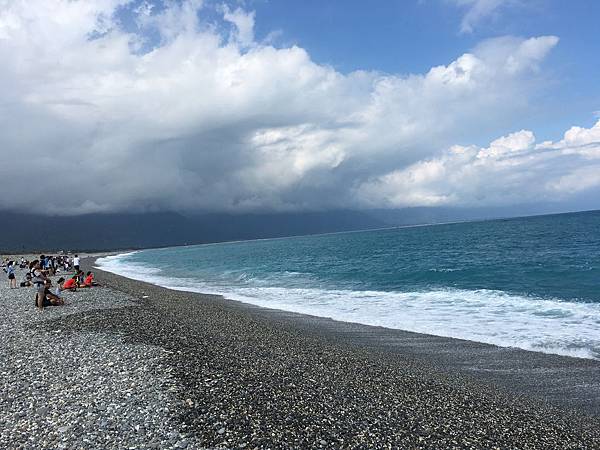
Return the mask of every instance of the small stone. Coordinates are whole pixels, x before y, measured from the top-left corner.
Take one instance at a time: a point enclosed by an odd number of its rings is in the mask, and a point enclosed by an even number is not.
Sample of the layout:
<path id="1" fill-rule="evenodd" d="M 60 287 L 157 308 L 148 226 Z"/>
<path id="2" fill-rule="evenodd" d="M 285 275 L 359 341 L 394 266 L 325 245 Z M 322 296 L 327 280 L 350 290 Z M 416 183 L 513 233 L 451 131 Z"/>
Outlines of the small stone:
<path id="1" fill-rule="evenodd" d="M 216 432 L 220 435 L 224 434 L 226 430 L 225 428 L 221 428 Z"/>
<path id="2" fill-rule="evenodd" d="M 321 446 L 325 446 L 327 445 L 327 441 L 324 440 L 320 440 L 319 442 Z"/>

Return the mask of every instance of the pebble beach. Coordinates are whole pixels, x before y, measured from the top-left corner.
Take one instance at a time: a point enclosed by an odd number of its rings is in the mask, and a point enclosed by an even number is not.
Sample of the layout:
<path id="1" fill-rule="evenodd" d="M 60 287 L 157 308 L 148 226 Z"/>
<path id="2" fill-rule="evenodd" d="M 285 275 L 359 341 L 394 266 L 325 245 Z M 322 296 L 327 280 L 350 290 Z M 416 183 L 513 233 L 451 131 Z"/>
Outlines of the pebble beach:
<path id="1" fill-rule="evenodd" d="M 89 332 L 59 325 L 67 317 L 76 317 L 84 323 L 87 317 L 101 312 L 116 311 L 134 306 L 131 298 L 121 292 L 100 288 L 66 293 L 66 305 L 62 307 L 48 307 L 41 311 L 34 309 L 34 288 L 9 289 L 3 283 L 0 292 L 4 311 L 0 323 L 2 338 L 0 349 L 2 364 L 0 371 L 0 448 L 13 449 L 136 448 L 180 448 L 186 441 L 174 413 L 182 405 L 174 393 L 177 383 L 169 367 L 165 365 L 164 352 L 160 347 L 126 342 L 120 333 Z"/>
<path id="2" fill-rule="evenodd" d="M 479 379 L 455 370 L 447 370 L 413 352 L 387 351 L 384 346 L 358 345 L 347 332 L 348 340 L 317 326 L 308 326 L 310 318 L 278 314 L 212 296 L 169 290 L 98 271 L 96 279 L 107 286 L 65 293 L 66 305 L 38 311 L 33 306 L 34 288 L 9 289 L 6 282 L 0 286 L 0 296 L 4 311 L 0 320 L 1 339 L 0 400 L 0 447 L 9 449 L 182 448 L 279 449 L 342 448 L 365 449 L 420 448 L 600 448 L 600 423 L 594 408 L 580 409 L 509 392 L 484 378 Z M 593 375 L 596 361 L 585 365 Z"/>

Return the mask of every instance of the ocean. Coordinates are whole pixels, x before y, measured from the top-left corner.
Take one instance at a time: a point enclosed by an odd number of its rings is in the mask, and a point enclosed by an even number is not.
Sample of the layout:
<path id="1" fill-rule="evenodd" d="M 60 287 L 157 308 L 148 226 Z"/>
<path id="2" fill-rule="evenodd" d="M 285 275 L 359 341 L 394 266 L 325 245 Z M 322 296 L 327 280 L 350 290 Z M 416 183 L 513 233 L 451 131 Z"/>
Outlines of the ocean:
<path id="1" fill-rule="evenodd" d="M 144 250 L 98 259 L 97 266 L 104 270 L 173 289 L 216 294 L 255 305 L 365 324 L 482 342 L 508 347 L 587 358 L 600 359 L 600 211 L 590 212 L 377 230 Z"/>

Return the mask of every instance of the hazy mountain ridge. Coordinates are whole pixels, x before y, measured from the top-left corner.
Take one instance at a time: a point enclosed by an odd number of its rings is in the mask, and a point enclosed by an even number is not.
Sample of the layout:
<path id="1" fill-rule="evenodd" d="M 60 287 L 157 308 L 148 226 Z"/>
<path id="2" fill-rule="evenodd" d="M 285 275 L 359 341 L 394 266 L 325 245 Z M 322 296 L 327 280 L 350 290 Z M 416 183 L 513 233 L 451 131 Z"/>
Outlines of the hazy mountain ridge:
<path id="1" fill-rule="evenodd" d="M 471 209 L 422 207 L 391 210 L 352 211 L 346 210 L 320 212 L 247 214 L 241 215 L 218 213 L 187 215 L 171 212 L 136 214 L 115 213 L 72 216 L 47 216 L 8 212 L 0 212 L 4 230 L 0 235 L 0 252 L 53 251 L 62 250 L 99 251 L 170 246 L 238 240 L 268 238 L 413 225 L 472 220 L 491 219 L 521 215 L 550 214 L 557 211 L 552 205 L 536 206 L 524 206 L 519 209 L 485 208 Z"/>
<path id="2" fill-rule="evenodd" d="M 45 216 L 6 212 L 0 213 L 4 225 L 0 240 L 0 252 L 13 252 L 63 250 L 93 251 L 168 246 L 237 240 L 288 236 L 385 227 L 386 223 L 363 213 L 351 211 L 305 213 L 233 215 L 229 214 L 210 214 L 187 216 L 172 212 L 139 214 L 94 214 L 64 217 L 60 216 Z"/>

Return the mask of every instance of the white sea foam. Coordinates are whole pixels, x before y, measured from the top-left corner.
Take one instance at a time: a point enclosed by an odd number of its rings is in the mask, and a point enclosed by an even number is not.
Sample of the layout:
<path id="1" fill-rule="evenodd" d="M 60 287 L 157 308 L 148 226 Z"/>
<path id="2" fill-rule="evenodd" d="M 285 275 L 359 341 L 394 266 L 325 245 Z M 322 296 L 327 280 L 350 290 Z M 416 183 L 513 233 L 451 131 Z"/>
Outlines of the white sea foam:
<path id="1" fill-rule="evenodd" d="M 224 295 L 228 298 L 260 306 L 331 318 L 338 320 L 482 342 L 507 347 L 586 358 L 600 359 L 600 305 L 595 303 L 580 303 L 519 296 L 492 290 L 474 290 L 442 289 L 426 291 L 396 292 L 270 287 L 262 285 L 242 286 L 222 286 L 188 278 L 173 278 L 162 275 L 159 269 L 124 261 L 122 257 L 108 257 L 97 260 L 101 269 L 135 279 L 149 282 L 172 289 Z"/>

